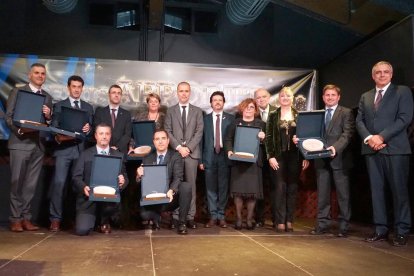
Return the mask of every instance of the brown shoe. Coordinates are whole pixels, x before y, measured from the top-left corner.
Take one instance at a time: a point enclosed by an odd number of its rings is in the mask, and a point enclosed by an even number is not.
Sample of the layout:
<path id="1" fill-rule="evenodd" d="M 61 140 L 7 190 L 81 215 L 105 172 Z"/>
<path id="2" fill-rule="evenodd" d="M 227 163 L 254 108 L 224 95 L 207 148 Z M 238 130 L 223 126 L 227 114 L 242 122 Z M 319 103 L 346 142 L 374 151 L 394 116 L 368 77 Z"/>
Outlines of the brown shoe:
<path id="1" fill-rule="evenodd" d="M 111 232 L 111 228 L 110 224 L 104 224 L 100 226 L 100 232 L 104 234 L 110 234 Z"/>
<path id="2" fill-rule="evenodd" d="M 227 228 L 227 225 L 225 219 L 220 219 L 219 222 L 219 226 L 222 228 Z"/>
<path id="3" fill-rule="evenodd" d="M 49 228 L 49 231 L 53 232 L 57 232 L 60 231 L 60 221 L 56 220 L 52 220 Z"/>
<path id="4" fill-rule="evenodd" d="M 210 228 L 216 225 L 216 219 L 211 219 L 205 224 L 205 228 Z"/>
<path id="5" fill-rule="evenodd" d="M 39 227 L 34 225 L 28 220 L 23 220 L 22 222 L 22 226 L 24 230 L 30 231 L 34 231 L 39 230 Z"/>
<path id="6" fill-rule="evenodd" d="M 10 222 L 10 230 L 13 232 L 22 232 L 24 231 L 22 225 L 21 221 L 13 221 L 15 222 Z"/>

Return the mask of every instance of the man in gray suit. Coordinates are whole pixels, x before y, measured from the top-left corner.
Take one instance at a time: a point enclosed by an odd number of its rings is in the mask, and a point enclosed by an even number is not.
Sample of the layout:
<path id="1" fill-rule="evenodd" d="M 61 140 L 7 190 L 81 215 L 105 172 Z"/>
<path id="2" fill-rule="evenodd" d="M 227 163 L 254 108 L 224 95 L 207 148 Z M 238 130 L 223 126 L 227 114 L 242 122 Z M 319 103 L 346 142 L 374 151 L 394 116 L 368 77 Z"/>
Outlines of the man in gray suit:
<path id="1" fill-rule="evenodd" d="M 14 232 L 31 231 L 40 229 L 31 223 L 32 214 L 31 213 L 31 202 L 34 195 L 43 163 L 44 151 L 44 139 L 39 133 L 39 131 L 32 131 L 28 132 L 15 126 L 13 123 L 14 110 L 15 110 L 18 88 L 14 88 L 10 94 L 7 103 L 7 123 L 11 130 L 10 138 L 8 143 L 8 147 L 10 154 L 11 182 L 10 203 L 11 212 L 10 221 L 10 230 Z M 19 90 L 31 91 L 34 93 L 42 94 L 46 96 L 42 111 L 43 115 L 42 122 L 51 121 L 52 97 L 41 88 L 46 79 L 46 69 L 44 65 L 39 63 L 32 64 L 28 75 L 30 82 Z"/>
<path id="2" fill-rule="evenodd" d="M 49 204 L 50 219 L 51 223 L 49 229 L 50 231 L 55 232 L 59 231 L 62 218 L 63 206 L 64 190 L 70 167 L 73 165 L 74 161 L 78 159 L 80 154 L 85 148 L 85 142 L 80 139 L 62 139 L 61 141 L 58 134 L 56 137 L 57 144 L 54 151 L 55 163 L 55 173 L 53 183 L 50 188 L 50 206 Z M 86 136 L 92 132 L 93 112 L 93 107 L 88 103 L 80 99 L 85 81 L 79 76 L 73 75 L 68 78 L 67 85 L 69 97 L 55 104 L 53 109 L 52 124 L 55 127 L 59 128 L 63 119 L 62 116 L 62 107 L 70 107 L 86 111 L 88 118 L 88 122 L 83 126 L 82 131 Z"/>
<path id="3" fill-rule="evenodd" d="M 323 100 L 325 104 L 325 127 L 324 138 L 326 142 L 327 149 L 331 150 L 331 158 L 325 158 L 315 159 L 314 163 L 317 177 L 318 206 L 317 225 L 315 229 L 310 232 L 313 235 L 318 235 L 326 233 L 331 223 L 331 177 L 334 182 L 340 211 L 339 216 L 339 230 L 338 237 L 346 237 L 351 214 L 350 203 L 349 176 L 349 170 L 352 165 L 351 152 L 347 150 L 355 131 L 355 125 L 352 110 L 338 105 L 341 94 L 340 88 L 336 85 L 328 84 L 323 89 Z"/>
<path id="4" fill-rule="evenodd" d="M 168 134 L 170 139 L 170 147 L 175 150 L 178 151 L 184 160 L 184 181 L 188 182 L 192 187 L 192 197 L 190 210 L 188 216 L 187 216 L 189 228 L 196 229 L 198 225 L 194 222 L 194 218 L 196 211 L 196 180 L 198 163 L 201 156 L 200 144 L 203 133 L 203 114 L 201 109 L 189 103 L 191 92 L 190 84 L 186 82 L 180 82 L 177 87 L 177 95 L 179 103 L 171 107 L 167 111 L 164 127 Z M 178 221 L 178 211 L 175 211 L 173 217 L 174 221 Z M 174 222 L 171 226 L 174 227 Z"/>
<path id="5" fill-rule="evenodd" d="M 389 224 L 386 205 L 386 184 L 387 182 L 392 194 L 394 221 L 394 233 L 393 246 L 406 246 L 411 225 L 411 217 L 408 188 L 409 162 L 411 151 L 407 133 L 407 128 L 411 122 L 413 114 L 413 100 L 411 90 L 406 86 L 400 86 L 392 84 L 393 69 L 391 64 L 382 60 L 372 67 L 372 77 L 376 85 L 375 88 L 363 94 L 360 99 L 358 113 L 356 120 L 356 127 L 363 141 L 361 153 L 365 156 L 371 187 L 373 210 L 373 218 L 376 230 L 365 241 L 370 242 L 388 240 Z"/>

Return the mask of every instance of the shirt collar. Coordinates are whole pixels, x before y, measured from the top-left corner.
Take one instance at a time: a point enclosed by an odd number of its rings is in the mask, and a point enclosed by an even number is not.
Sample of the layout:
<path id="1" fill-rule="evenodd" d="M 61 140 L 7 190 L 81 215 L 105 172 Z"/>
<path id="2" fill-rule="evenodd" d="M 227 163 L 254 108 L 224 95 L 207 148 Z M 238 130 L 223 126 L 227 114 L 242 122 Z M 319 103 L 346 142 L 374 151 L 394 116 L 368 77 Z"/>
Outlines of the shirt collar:
<path id="1" fill-rule="evenodd" d="M 334 113 L 338 106 L 338 103 L 337 105 L 330 107 L 325 106 L 325 110 L 330 109 L 333 111 L 330 113 Z"/>
<path id="2" fill-rule="evenodd" d="M 116 109 L 117 112 L 119 108 L 119 105 L 117 106 L 109 104 L 109 108 L 110 110 L 115 109 Z"/>
<path id="3" fill-rule="evenodd" d="M 110 148 L 109 146 L 105 148 L 101 148 L 97 145 L 96 144 L 97 153 L 99 154 L 103 151 L 105 151 L 108 155 L 110 152 Z"/>
<path id="4" fill-rule="evenodd" d="M 376 87 L 376 92 L 378 92 L 380 90 L 384 91 L 382 93 L 383 96 L 391 84 L 391 82 L 389 83 L 385 86 L 382 88 L 380 88 Z"/>
<path id="5" fill-rule="evenodd" d="M 43 89 L 40 87 L 41 88 L 36 88 L 35 86 L 30 83 L 29 84 L 30 89 L 34 92 L 36 92 Z"/>
<path id="6" fill-rule="evenodd" d="M 158 152 L 157 150 L 157 157 L 161 155 L 163 155 L 165 158 L 165 154 L 166 155 L 168 150 L 163 151 L 165 152 Z"/>
<path id="7" fill-rule="evenodd" d="M 266 113 L 269 113 L 270 106 L 269 103 L 265 109 L 261 109 L 259 106 L 259 108 L 261 114 L 264 110 Z"/>

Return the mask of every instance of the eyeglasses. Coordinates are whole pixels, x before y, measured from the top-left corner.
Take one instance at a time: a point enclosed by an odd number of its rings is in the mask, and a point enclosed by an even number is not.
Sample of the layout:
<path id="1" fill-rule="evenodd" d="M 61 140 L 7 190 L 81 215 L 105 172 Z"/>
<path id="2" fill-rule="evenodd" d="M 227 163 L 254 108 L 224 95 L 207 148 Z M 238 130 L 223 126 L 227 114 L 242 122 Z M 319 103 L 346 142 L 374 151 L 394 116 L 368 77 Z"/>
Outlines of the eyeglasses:
<path id="1" fill-rule="evenodd" d="M 247 109 L 255 109 L 255 106 L 254 105 L 250 105 L 245 108 Z"/>

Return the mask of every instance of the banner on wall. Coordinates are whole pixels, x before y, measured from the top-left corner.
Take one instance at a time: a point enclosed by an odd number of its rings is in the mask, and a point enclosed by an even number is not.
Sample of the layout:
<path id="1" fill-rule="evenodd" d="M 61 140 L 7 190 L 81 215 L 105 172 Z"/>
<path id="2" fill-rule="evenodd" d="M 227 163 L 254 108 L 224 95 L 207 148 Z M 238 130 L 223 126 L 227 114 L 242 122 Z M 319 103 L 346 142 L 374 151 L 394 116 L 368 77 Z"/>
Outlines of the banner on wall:
<path id="1" fill-rule="evenodd" d="M 122 106 L 129 110 L 139 109 L 146 105 L 145 98 L 150 93 L 160 94 L 162 105 L 167 106 L 177 104 L 176 87 L 179 82 L 186 81 L 190 83 L 192 91 L 190 102 L 206 111 L 210 112 L 209 98 L 212 92 L 219 90 L 224 92 L 226 99 L 225 109 L 230 112 L 234 111 L 236 107 L 243 99 L 254 96 L 254 91 L 259 88 L 266 88 L 272 95 L 270 103 L 278 107 L 278 93 L 283 86 L 290 86 L 295 93 L 295 105 L 298 110 L 308 110 L 315 109 L 317 105 L 316 88 L 317 71 L 310 69 L 273 69 L 241 68 L 196 64 L 99 59 L 71 57 L 67 58 L 47 58 L 38 56 L 16 55 L 2 55 L 0 59 L 0 91 L 2 99 L 6 100 L 11 89 L 16 86 L 21 86 L 27 83 L 30 65 L 36 62 L 44 64 L 47 69 L 47 80 L 43 88 L 50 93 L 55 103 L 68 97 L 67 80 L 70 75 L 79 75 L 86 81 L 81 98 L 95 106 L 104 106 L 108 104 L 107 90 L 113 83 L 121 86 L 123 90 Z"/>

